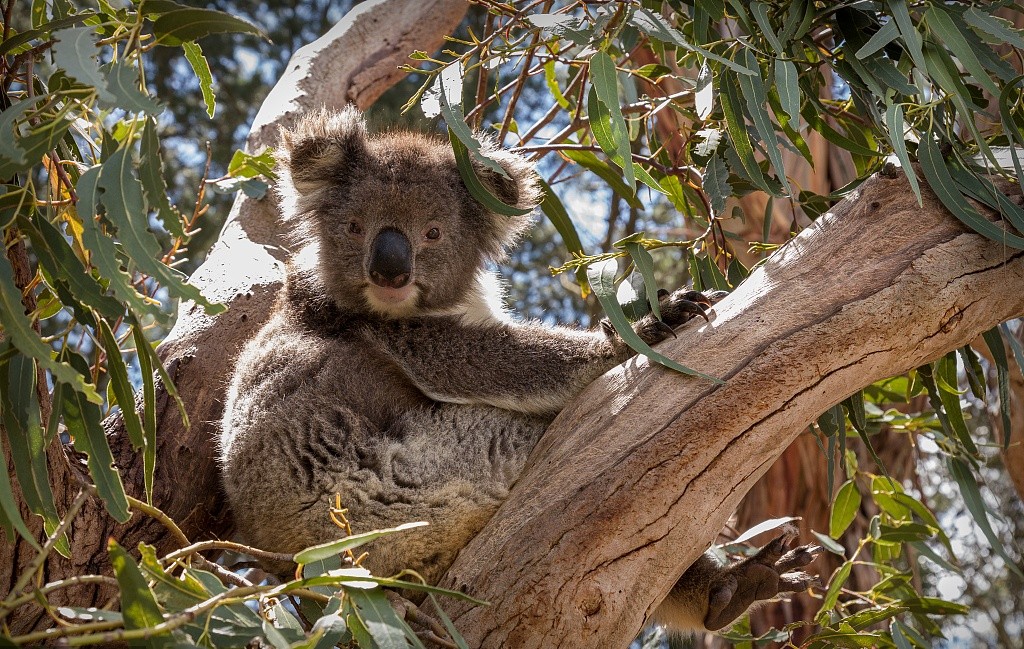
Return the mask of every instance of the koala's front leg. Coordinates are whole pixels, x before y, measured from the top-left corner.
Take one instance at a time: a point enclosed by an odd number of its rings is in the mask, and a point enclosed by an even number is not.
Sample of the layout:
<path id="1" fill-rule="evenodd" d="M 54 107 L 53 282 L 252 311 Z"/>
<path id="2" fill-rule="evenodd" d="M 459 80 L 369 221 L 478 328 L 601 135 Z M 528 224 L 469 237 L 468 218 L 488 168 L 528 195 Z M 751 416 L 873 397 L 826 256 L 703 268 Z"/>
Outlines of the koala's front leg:
<path id="1" fill-rule="evenodd" d="M 710 554 L 704 554 L 687 570 L 655 613 L 655 621 L 672 629 L 684 631 L 700 630 L 717 631 L 731 624 L 757 602 L 773 598 L 780 594 L 801 591 L 818 582 L 818 578 L 799 570 L 814 560 L 823 549 L 817 545 L 790 546 L 798 533 L 794 526 L 786 526 L 781 535 L 761 548 L 754 556 L 723 566 Z"/>

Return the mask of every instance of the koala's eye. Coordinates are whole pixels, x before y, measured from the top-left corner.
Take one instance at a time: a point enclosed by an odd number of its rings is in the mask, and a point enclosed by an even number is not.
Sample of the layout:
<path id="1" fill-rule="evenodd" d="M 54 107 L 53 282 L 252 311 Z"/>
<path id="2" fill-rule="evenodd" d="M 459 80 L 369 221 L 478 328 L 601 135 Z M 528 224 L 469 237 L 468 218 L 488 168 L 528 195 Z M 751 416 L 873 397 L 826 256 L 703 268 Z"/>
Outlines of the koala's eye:
<path id="1" fill-rule="evenodd" d="M 361 224 L 357 221 L 352 221 L 348 223 L 347 229 L 348 233 L 355 236 L 361 236 L 363 233 L 363 229 Z"/>
<path id="2" fill-rule="evenodd" d="M 441 233 L 440 229 L 436 227 L 432 227 L 425 233 L 425 237 L 430 240 L 437 240 L 441 237 Z"/>

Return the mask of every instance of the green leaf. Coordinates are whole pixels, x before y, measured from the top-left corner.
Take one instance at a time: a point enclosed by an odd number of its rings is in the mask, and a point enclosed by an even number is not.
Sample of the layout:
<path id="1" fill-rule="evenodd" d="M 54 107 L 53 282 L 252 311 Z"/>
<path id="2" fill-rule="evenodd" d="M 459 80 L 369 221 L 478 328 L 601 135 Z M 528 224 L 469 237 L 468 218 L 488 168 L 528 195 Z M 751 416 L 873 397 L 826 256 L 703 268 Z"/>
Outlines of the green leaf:
<path id="1" fill-rule="evenodd" d="M 847 408 L 851 422 L 856 430 L 861 433 L 866 433 L 867 426 L 863 390 L 859 390 L 842 402 Z"/>
<path id="2" fill-rule="evenodd" d="M 854 481 L 850 480 L 841 485 L 833 502 L 829 526 L 829 535 L 833 538 L 837 538 L 846 530 L 856 517 L 860 507 L 862 499 L 861 495 Z"/>
<path id="3" fill-rule="evenodd" d="M 904 114 L 902 106 L 887 97 L 885 119 L 889 140 L 893 147 L 894 152 L 899 160 L 901 168 L 907 179 L 917 199 L 919 206 L 923 206 L 923 202 L 920 187 L 916 173 L 911 163 L 906 144 L 906 140 Z"/>
<path id="4" fill-rule="evenodd" d="M 877 609 L 869 609 L 860 611 L 844 619 L 844 623 L 849 625 L 855 630 L 860 631 L 890 619 L 897 615 L 901 614 L 909 609 L 901 604 L 893 604 Z"/>
<path id="5" fill-rule="evenodd" d="M 955 351 L 947 354 L 941 359 L 935 363 L 935 373 L 939 396 L 945 413 L 950 425 L 969 453 L 973 455 L 977 454 L 978 450 L 967 428 L 960 401 L 960 394 L 956 391 L 957 379 L 957 368 L 956 355 Z"/>
<path id="6" fill-rule="evenodd" d="M 835 540 L 828 536 L 812 530 L 812 534 L 815 536 L 825 549 L 841 557 L 845 558 L 846 550 L 844 547 Z"/>
<path id="7" fill-rule="evenodd" d="M 734 150 L 746 174 L 757 187 L 770 194 L 774 194 L 766 181 L 754 156 L 752 144 L 746 129 L 745 120 L 740 97 L 739 84 L 735 75 L 725 73 L 720 75 L 719 98 L 726 119 L 727 127 Z"/>
<path id="8" fill-rule="evenodd" d="M 554 226 L 561 237 L 568 251 L 572 255 L 578 254 L 583 256 L 584 250 L 576 229 L 563 204 L 557 195 L 543 179 L 539 179 L 539 184 L 543 192 L 543 197 L 540 206 L 541 210 Z M 577 268 L 576 273 L 577 282 L 586 296 L 588 288 L 585 268 Z"/>
<path id="9" fill-rule="evenodd" d="M 782 110 L 789 119 L 787 121 L 797 124 L 799 120 L 800 106 L 800 91 L 796 66 L 790 61 L 781 59 L 774 62 L 775 84 L 779 97 Z"/>
<path id="10" fill-rule="evenodd" d="M 30 159 L 28 152 L 22 145 L 20 141 L 20 132 L 16 127 L 16 122 L 28 111 L 45 99 L 46 95 L 40 95 L 35 97 L 19 100 L 0 112 L 0 157 L 0 174 L 6 178 L 37 164 L 38 160 Z M 18 190 L 10 187 L 5 193 L 12 193 Z M 21 205 L 25 201 L 19 200 L 17 204 Z"/>
<path id="11" fill-rule="evenodd" d="M 717 55 L 710 51 L 688 41 L 683 34 L 671 26 L 661 15 L 643 7 L 637 7 L 629 19 L 629 23 L 636 27 L 654 40 L 681 48 L 687 51 L 698 53 L 706 58 L 722 64 L 737 73 L 745 75 L 754 75 L 754 71 L 726 58 Z"/>
<path id="12" fill-rule="evenodd" d="M 816 622 L 823 625 L 828 619 L 828 612 L 834 608 L 838 600 L 839 595 L 843 586 L 849 577 L 853 566 L 852 562 L 848 561 L 840 566 L 831 577 L 828 588 L 820 606 L 819 612 L 815 619 Z"/>
<path id="13" fill-rule="evenodd" d="M 240 178 L 252 178 L 261 175 L 274 180 L 278 176 L 274 171 L 276 161 L 270 148 L 266 148 L 256 155 L 249 154 L 242 150 L 238 150 L 234 153 L 228 166 L 228 174 L 233 177 Z"/>
<path id="14" fill-rule="evenodd" d="M 95 26 L 84 26 L 60 30 L 53 33 L 53 37 L 56 41 L 52 48 L 54 64 L 65 71 L 68 76 L 85 85 L 95 88 L 99 100 L 108 106 L 116 105 L 117 97 L 109 90 L 106 76 L 101 71 L 96 58 L 98 51 L 95 41 Z"/>
<path id="15" fill-rule="evenodd" d="M 301 551 L 294 556 L 294 561 L 299 564 L 308 564 L 335 556 L 341 553 L 361 546 L 386 535 L 426 526 L 427 522 L 414 522 L 402 524 L 396 527 L 368 532 L 354 535 L 310 547 Z"/>
<path id="16" fill-rule="evenodd" d="M 939 6 L 932 6 L 925 13 L 924 19 L 929 27 L 934 33 L 938 42 L 951 51 L 961 64 L 981 86 L 993 95 L 998 95 L 1000 90 L 976 55 L 972 47 L 949 14 Z"/>
<path id="17" fill-rule="evenodd" d="M 150 357 L 151 366 L 156 369 L 160 377 L 163 389 L 169 396 L 175 400 L 182 422 L 187 430 L 190 426 L 188 415 L 183 402 L 179 395 L 174 383 L 152 345 L 146 344 L 138 345 L 139 341 L 144 341 L 144 337 L 141 333 L 143 328 L 136 315 L 129 311 L 128 318 L 133 327 L 133 331 L 138 333 L 135 339 L 137 344 L 137 352 L 140 356 L 144 353 Z"/>
<path id="18" fill-rule="evenodd" d="M 110 287 L 116 296 L 137 313 L 156 315 L 158 303 L 142 297 L 132 285 L 130 276 L 122 269 L 113 238 L 103 231 L 94 216 L 96 212 L 98 183 L 103 166 L 97 165 L 83 172 L 75 186 L 79 197 L 77 208 L 83 227 L 82 240 L 86 248 L 90 253 L 90 261 L 109 282 Z"/>
<path id="19" fill-rule="evenodd" d="M 163 165 L 159 138 L 156 129 L 155 119 L 147 119 L 143 131 L 140 148 L 139 177 L 142 183 L 146 204 L 156 211 L 165 229 L 175 237 L 185 237 L 184 226 L 181 214 L 170 202 L 163 172 Z"/>
<path id="20" fill-rule="evenodd" d="M 997 42 L 1007 44 L 1019 49 L 1024 49 L 1024 32 L 1013 27 L 1013 23 L 1000 17 L 991 14 L 978 7 L 973 7 L 962 14 L 963 18 L 967 24 L 979 31 L 989 35 Z"/>
<path id="21" fill-rule="evenodd" d="M 226 306 L 209 302 L 195 286 L 186 283 L 183 275 L 161 262 L 162 254 L 158 242 L 148 228 L 142 185 L 136 176 L 130 148 L 126 147 L 118 150 L 109 156 L 101 168 L 98 187 L 103 191 L 102 202 L 106 209 L 106 216 L 116 227 L 119 240 L 132 260 L 140 270 L 157 280 L 171 295 L 192 301 L 204 307 L 207 313 L 212 314 L 223 312 Z"/>
<path id="22" fill-rule="evenodd" d="M 224 33 L 246 33 L 256 35 L 264 39 L 269 40 L 265 33 L 258 27 L 247 21 L 230 14 L 214 10 L 189 8 L 165 12 L 153 22 L 153 29 L 157 44 L 175 46 L 191 41 L 195 41 L 213 34 Z"/>
<path id="23" fill-rule="evenodd" d="M 1018 338 L 1011 333 L 1006 322 L 999 324 L 999 328 L 1006 341 L 1010 346 L 1019 370 L 1024 377 L 1024 347 Z"/>
<path id="24" fill-rule="evenodd" d="M 124 308 L 118 301 L 104 293 L 102 288 L 92 276 L 84 268 L 58 229 L 46 219 L 36 219 L 20 218 L 18 227 L 31 239 L 33 249 L 43 269 L 54 282 L 65 281 L 75 298 L 94 308 L 109 319 L 116 319 L 123 314 Z"/>
<path id="25" fill-rule="evenodd" d="M 618 84 L 615 65 L 610 56 L 603 52 L 598 52 L 590 59 L 590 68 L 592 87 L 588 102 L 588 114 L 592 131 L 605 153 L 623 169 L 625 182 L 635 194 L 636 182 L 632 161 L 632 153 L 628 130 L 619 105 Z"/>
<path id="26" fill-rule="evenodd" d="M 127 552 L 111 538 L 108 542 L 108 551 L 113 569 L 119 585 L 121 600 L 121 610 L 126 629 L 145 629 L 153 627 L 164 621 L 162 612 L 139 567 Z M 168 632 L 148 638 L 140 644 L 147 647 L 158 648 L 174 646 Z"/>
<path id="27" fill-rule="evenodd" d="M 610 321 L 622 340 L 634 350 L 647 357 L 652 361 L 684 374 L 700 377 L 718 384 L 725 384 L 722 380 L 684 366 L 654 350 L 638 336 L 631 326 L 616 299 L 615 277 L 617 269 L 616 261 L 612 259 L 589 267 L 587 273 L 590 284 Z"/>
<path id="28" fill-rule="evenodd" d="M 905 49 L 909 52 L 915 65 L 921 70 L 927 69 L 922 51 L 922 40 L 910 15 L 906 0 L 889 0 L 889 8 L 905 45 Z"/>
<path id="29" fill-rule="evenodd" d="M 1024 574 L 1014 561 L 1006 552 L 998 536 L 991 527 L 985 505 L 977 482 L 974 475 L 967 464 L 958 458 L 954 457 L 947 457 L 947 465 L 963 496 L 965 505 L 989 542 L 993 551 L 1003 559 L 1008 569 L 1018 576 L 1024 577 Z"/>
<path id="30" fill-rule="evenodd" d="M 437 601 L 432 593 L 428 596 L 431 601 L 433 610 L 440 617 L 443 624 L 450 637 L 455 643 L 458 649 L 469 649 L 468 644 L 458 631 L 448 616 Z"/>
<path id="31" fill-rule="evenodd" d="M 0 409 L 3 427 L 22 494 L 29 509 L 43 518 L 45 531 L 48 536 L 59 526 L 60 522 L 49 481 L 47 461 L 47 449 L 49 443 L 42 425 L 39 401 L 37 396 L 36 365 L 32 359 L 19 353 L 14 353 L 6 362 L 0 363 Z M 68 542 L 62 537 L 58 547 L 62 555 L 68 556 Z"/>
<path id="32" fill-rule="evenodd" d="M 931 539 L 935 536 L 935 530 L 929 526 L 917 523 L 904 523 L 897 526 L 880 525 L 880 535 L 875 540 L 885 542 L 920 542 Z"/>
<path id="33" fill-rule="evenodd" d="M 727 199 L 733 195 L 733 188 L 728 182 L 729 174 L 724 160 L 721 156 L 716 154 L 710 158 L 702 176 L 702 188 L 707 196 L 715 215 L 720 215 L 724 213 Z"/>
<path id="34" fill-rule="evenodd" d="M 899 36 L 899 30 L 894 20 L 889 20 L 854 54 L 857 59 L 864 59 L 874 54 L 882 49 L 894 40 Z"/>
<path id="35" fill-rule="evenodd" d="M 749 114 L 764 144 L 767 155 L 775 169 L 777 175 L 789 194 L 793 193 L 787 177 L 775 128 L 765 107 L 768 103 L 766 92 L 761 74 L 738 76 L 741 91 L 747 104 Z M 753 69 L 759 69 L 757 65 L 757 59 L 751 51 L 744 49 L 745 65 Z"/>
<path id="36" fill-rule="evenodd" d="M 13 489 L 7 467 L 6 460 L 0 467 L 0 524 L 3 528 L 8 542 L 13 542 L 15 531 L 31 545 L 35 550 L 42 550 L 34 536 L 27 527 L 22 517 L 18 503 L 15 501 Z"/>
<path id="37" fill-rule="evenodd" d="M 459 139 L 453 129 L 449 127 L 449 134 L 457 165 L 461 177 L 471 195 L 481 203 L 485 208 L 494 213 L 506 216 L 520 216 L 530 213 L 534 208 L 523 209 L 508 205 L 493 195 L 490 191 L 480 180 L 470 158 L 470 154 L 464 143 Z"/>
<path id="38" fill-rule="evenodd" d="M 208 117 L 213 118 L 215 114 L 216 102 L 213 86 L 213 77 L 207 60 L 203 54 L 200 46 L 194 42 L 186 42 L 182 44 L 185 57 L 194 71 L 199 82 Z"/>
<path id="39" fill-rule="evenodd" d="M 94 11 L 86 10 L 71 16 L 63 17 L 40 25 L 35 29 L 27 30 L 11 36 L 0 43 L 0 57 L 36 39 L 42 39 L 54 32 L 82 22 L 96 15 Z"/>
<path id="40" fill-rule="evenodd" d="M 778 56 L 785 56 L 785 49 L 772 27 L 768 14 L 768 7 L 766 3 L 758 1 L 750 2 L 750 10 L 753 15 L 762 35 L 772 47 Z"/>
<path id="41" fill-rule="evenodd" d="M 118 108 L 137 113 L 145 113 L 151 115 L 157 115 L 164 109 L 155 99 L 141 91 L 139 81 L 139 71 L 133 64 L 122 61 L 118 61 L 100 68 L 107 78 L 107 88 L 114 98 L 112 105 L 107 106 L 111 108 Z"/>
<path id="42" fill-rule="evenodd" d="M 1009 375 L 1008 360 L 998 326 L 985 332 L 983 337 L 989 349 L 996 367 L 998 392 L 1000 410 L 1003 432 L 1003 449 L 1009 448 L 1011 435 Z"/>
<path id="43" fill-rule="evenodd" d="M 646 295 L 646 299 L 655 318 L 661 321 L 661 316 L 658 295 L 658 287 L 654 273 L 654 261 L 649 251 L 636 241 L 631 241 L 623 244 L 640 273 L 642 277 Z"/>
<path id="44" fill-rule="evenodd" d="M 148 350 L 152 349 L 149 344 L 140 325 L 132 316 L 132 331 L 138 359 L 143 387 L 143 415 L 142 419 L 144 443 L 144 480 L 147 502 L 152 503 L 152 498 L 155 468 L 156 438 L 156 412 L 154 362 Z"/>
<path id="45" fill-rule="evenodd" d="M 413 641 L 413 646 L 422 648 L 422 644 L 414 634 L 410 639 L 409 634 L 405 631 L 406 625 L 397 615 L 381 588 L 367 589 L 352 588 L 346 590 L 346 595 L 351 601 L 360 620 L 378 649 L 407 649 L 409 645 L 406 641 L 407 638 Z"/>
<path id="46" fill-rule="evenodd" d="M 123 485 L 119 474 L 114 465 L 114 460 L 101 421 L 101 416 L 98 406 L 86 400 L 80 392 L 73 390 L 64 390 L 61 395 L 64 401 L 60 405 L 66 427 L 73 440 L 74 448 L 88 456 L 87 464 L 97 490 L 111 516 L 119 522 L 125 522 L 131 517 Z M 88 365 L 82 357 L 66 349 L 63 353 L 70 356 L 71 365 L 82 371 L 88 372 Z"/>
<path id="47" fill-rule="evenodd" d="M 43 342 L 32 328 L 31 322 L 25 314 L 20 292 L 15 284 L 13 272 L 6 255 L 0 255 L 0 322 L 7 337 L 20 352 L 35 359 L 41 367 L 51 372 L 56 380 L 63 382 L 74 388 L 75 392 L 94 404 L 102 404 L 102 398 L 97 392 L 94 385 L 87 382 L 85 376 L 77 372 L 66 364 L 56 361 L 52 358 L 50 347 Z"/>
<path id="48" fill-rule="evenodd" d="M 919 142 L 918 155 L 922 170 L 931 188 L 950 212 L 963 223 L 976 232 L 1004 245 L 1019 249 L 1024 249 L 1024 238 L 1014 235 L 988 220 L 971 205 L 956 188 L 956 184 L 942 157 L 931 131 Z"/>
<path id="49" fill-rule="evenodd" d="M 142 423 L 136 410 L 132 385 L 129 380 L 126 367 L 116 339 L 109 325 L 105 319 L 99 318 L 99 326 L 100 340 L 106 352 L 107 362 L 107 371 L 116 400 L 116 404 L 120 407 L 126 431 L 134 449 L 144 448 L 146 442 Z"/>

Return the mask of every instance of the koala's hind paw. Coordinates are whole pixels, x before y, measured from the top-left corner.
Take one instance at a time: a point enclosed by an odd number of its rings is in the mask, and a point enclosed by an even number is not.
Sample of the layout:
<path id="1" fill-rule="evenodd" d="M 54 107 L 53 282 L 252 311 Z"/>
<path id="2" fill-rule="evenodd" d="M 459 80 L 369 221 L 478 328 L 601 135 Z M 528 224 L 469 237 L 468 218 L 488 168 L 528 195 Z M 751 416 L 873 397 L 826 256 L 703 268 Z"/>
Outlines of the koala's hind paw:
<path id="1" fill-rule="evenodd" d="M 725 567 L 713 580 L 710 588 L 708 608 L 704 623 L 708 630 L 718 630 L 730 624 L 758 600 L 770 599 L 782 593 L 797 592 L 819 583 L 818 578 L 796 569 L 806 566 L 821 553 L 822 548 L 813 544 L 794 547 L 789 546 L 798 534 L 796 527 L 786 526 L 781 535 L 768 543 L 755 555 Z"/>

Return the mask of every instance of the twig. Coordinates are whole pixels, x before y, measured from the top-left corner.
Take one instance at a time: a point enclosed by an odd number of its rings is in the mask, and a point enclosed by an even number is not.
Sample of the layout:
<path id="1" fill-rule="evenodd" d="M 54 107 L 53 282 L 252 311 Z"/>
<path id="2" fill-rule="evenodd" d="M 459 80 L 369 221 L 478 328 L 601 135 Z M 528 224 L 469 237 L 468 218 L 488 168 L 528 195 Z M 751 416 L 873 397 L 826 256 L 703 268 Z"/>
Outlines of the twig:
<path id="1" fill-rule="evenodd" d="M 6 608 L 30 582 L 33 576 L 42 566 L 46 558 L 56 543 L 65 533 L 90 495 L 86 489 L 82 489 L 73 501 L 61 523 L 48 538 L 45 544 L 21 574 L 2 605 Z"/>
<path id="2" fill-rule="evenodd" d="M 269 552 L 230 541 L 209 540 L 195 543 L 170 553 L 163 557 L 161 561 L 170 562 L 192 554 L 209 550 L 229 550 L 268 560 L 294 562 L 294 556 L 290 554 Z"/>

